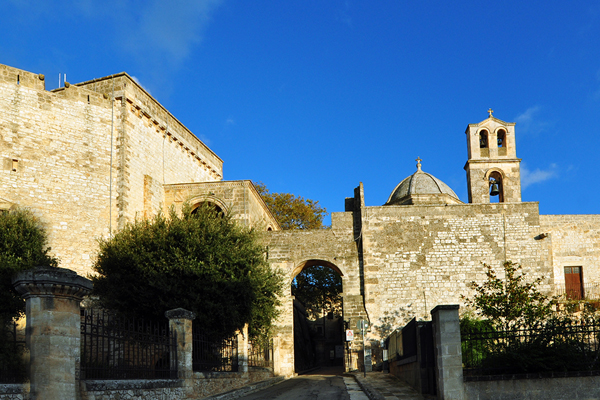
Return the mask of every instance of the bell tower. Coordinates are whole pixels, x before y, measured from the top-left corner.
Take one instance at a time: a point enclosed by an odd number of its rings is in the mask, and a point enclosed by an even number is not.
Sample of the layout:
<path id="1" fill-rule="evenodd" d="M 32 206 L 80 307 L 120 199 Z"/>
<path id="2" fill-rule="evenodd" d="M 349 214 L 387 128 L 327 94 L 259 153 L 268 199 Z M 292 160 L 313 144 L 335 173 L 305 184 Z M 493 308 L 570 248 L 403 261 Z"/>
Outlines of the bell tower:
<path id="1" fill-rule="evenodd" d="M 493 109 L 488 109 L 489 117 L 480 123 L 468 125 L 466 131 L 468 150 L 468 159 L 464 168 L 467 173 L 468 197 L 469 203 L 478 204 L 496 202 L 521 202 L 520 158 L 516 158 L 515 123 L 508 123 L 493 117 Z"/>

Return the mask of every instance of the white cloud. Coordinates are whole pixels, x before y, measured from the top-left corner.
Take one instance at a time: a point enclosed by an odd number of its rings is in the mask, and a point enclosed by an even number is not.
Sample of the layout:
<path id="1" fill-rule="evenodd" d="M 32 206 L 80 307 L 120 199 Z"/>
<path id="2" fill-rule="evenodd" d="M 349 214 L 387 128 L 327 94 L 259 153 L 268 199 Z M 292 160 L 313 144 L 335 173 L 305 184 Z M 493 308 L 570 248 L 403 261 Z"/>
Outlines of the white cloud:
<path id="1" fill-rule="evenodd" d="M 152 95 L 149 89 L 142 84 L 137 77 L 132 75 L 131 78 L 147 92 L 151 95 Z"/>
<path id="2" fill-rule="evenodd" d="M 141 11 L 141 15 L 130 15 L 129 39 L 125 44 L 130 51 L 149 58 L 149 62 L 156 57 L 166 57 L 170 64 L 177 64 L 187 57 L 193 47 L 201 42 L 203 34 L 209 23 L 213 12 L 221 4 L 223 0 L 177 0 L 173 1 L 153 0 L 142 7 L 133 6 L 135 10 Z"/>
<path id="3" fill-rule="evenodd" d="M 532 171 L 527 168 L 523 162 L 520 169 L 521 173 L 521 184 L 523 189 L 524 189 L 533 184 L 559 177 L 558 176 L 558 166 L 554 163 L 549 166 L 549 168 L 545 169 L 536 168 L 536 169 Z"/>
<path id="4" fill-rule="evenodd" d="M 225 124 L 226 126 L 230 126 L 235 125 L 235 122 L 233 118 L 232 117 L 228 117 L 226 120 Z"/>

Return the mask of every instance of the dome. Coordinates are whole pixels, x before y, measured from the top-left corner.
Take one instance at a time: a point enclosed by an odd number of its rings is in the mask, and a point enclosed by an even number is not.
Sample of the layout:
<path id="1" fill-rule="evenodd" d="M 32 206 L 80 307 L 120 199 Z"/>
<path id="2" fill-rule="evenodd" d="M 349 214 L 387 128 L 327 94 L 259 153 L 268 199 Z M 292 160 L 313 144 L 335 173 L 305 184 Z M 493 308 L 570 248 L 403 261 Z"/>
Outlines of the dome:
<path id="1" fill-rule="evenodd" d="M 418 157 L 417 162 L 417 171 L 400 182 L 393 191 L 385 205 L 400 205 L 423 204 L 437 205 L 442 204 L 460 204 L 462 203 L 452 189 L 443 182 L 432 175 L 421 170 L 421 161 Z"/>

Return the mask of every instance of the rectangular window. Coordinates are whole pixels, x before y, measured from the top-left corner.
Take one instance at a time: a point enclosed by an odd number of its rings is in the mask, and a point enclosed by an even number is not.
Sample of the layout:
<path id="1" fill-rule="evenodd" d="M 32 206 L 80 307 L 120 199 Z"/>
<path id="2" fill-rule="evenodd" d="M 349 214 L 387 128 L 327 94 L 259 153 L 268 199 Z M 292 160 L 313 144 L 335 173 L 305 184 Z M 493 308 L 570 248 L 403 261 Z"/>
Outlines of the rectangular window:
<path id="1" fill-rule="evenodd" d="M 574 300 L 580 300 L 584 298 L 584 293 L 582 271 L 582 267 L 578 266 L 571 267 L 564 267 L 565 279 L 565 287 L 567 299 Z"/>

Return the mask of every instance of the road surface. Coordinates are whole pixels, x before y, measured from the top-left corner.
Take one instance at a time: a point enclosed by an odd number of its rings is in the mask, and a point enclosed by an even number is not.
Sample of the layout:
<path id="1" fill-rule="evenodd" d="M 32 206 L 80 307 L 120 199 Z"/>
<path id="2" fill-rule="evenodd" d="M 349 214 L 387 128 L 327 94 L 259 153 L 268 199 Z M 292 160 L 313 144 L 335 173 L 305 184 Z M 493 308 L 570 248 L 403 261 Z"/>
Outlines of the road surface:
<path id="1" fill-rule="evenodd" d="M 340 375 L 330 374 L 326 371 L 315 371 L 315 374 L 303 375 L 289 379 L 270 387 L 254 393 L 241 397 L 242 400 L 368 400 L 368 397 L 361 391 L 353 377 L 344 377 Z"/>

